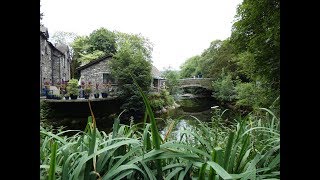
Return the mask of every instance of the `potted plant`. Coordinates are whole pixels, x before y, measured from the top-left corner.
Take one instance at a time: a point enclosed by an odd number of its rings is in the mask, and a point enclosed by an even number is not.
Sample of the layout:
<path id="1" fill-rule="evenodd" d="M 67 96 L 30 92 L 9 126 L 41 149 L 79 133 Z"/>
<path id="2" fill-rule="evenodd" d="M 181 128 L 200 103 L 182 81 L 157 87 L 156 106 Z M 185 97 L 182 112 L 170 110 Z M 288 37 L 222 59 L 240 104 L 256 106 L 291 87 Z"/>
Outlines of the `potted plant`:
<path id="1" fill-rule="evenodd" d="M 67 91 L 69 94 L 71 99 L 77 99 L 78 95 L 79 95 L 78 86 L 78 80 L 76 79 L 70 79 L 67 85 Z"/>
<path id="2" fill-rule="evenodd" d="M 51 99 L 48 97 L 50 97 L 49 93 L 50 87 L 50 82 L 49 81 L 45 81 L 44 83 L 44 87 L 43 92 L 45 97 L 46 95 L 47 99 Z"/>
<path id="3" fill-rule="evenodd" d="M 111 85 L 110 83 L 106 84 L 105 82 L 103 85 L 104 87 L 101 93 L 101 94 L 103 98 L 107 98 L 108 94 L 108 90 Z"/>
<path id="4" fill-rule="evenodd" d="M 70 94 L 68 92 L 64 94 L 65 99 L 68 100 L 69 100 Z"/>
<path id="5" fill-rule="evenodd" d="M 91 81 L 89 81 L 87 86 L 85 86 L 84 91 L 84 97 L 85 99 L 89 99 L 91 92 L 92 94 Z"/>
<path id="6" fill-rule="evenodd" d="M 85 86 L 85 82 L 83 81 L 81 81 L 81 87 L 83 90 Z"/>
<path id="7" fill-rule="evenodd" d="M 96 83 L 96 87 L 94 95 L 95 98 L 99 98 L 100 94 L 99 93 L 99 83 Z"/>
<path id="8" fill-rule="evenodd" d="M 56 85 L 56 86 L 60 91 L 61 86 L 61 82 L 57 82 Z"/>
<path id="9" fill-rule="evenodd" d="M 58 95 L 54 95 L 54 99 L 60 100 L 64 97 L 60 94 L 56 94 Z"/>
<path id="10" fill-rule="evenodd" d="M 47 81 L 45 81 L 44 84 L 45 88 L 48 89 L 50 88 L 50 83 Z"/>
<path id="11" fill-rule="evenodd" d="M 47 90 L 46 97 L 48 99 L 54 99 L 53 91 L 51 90 Z"/>

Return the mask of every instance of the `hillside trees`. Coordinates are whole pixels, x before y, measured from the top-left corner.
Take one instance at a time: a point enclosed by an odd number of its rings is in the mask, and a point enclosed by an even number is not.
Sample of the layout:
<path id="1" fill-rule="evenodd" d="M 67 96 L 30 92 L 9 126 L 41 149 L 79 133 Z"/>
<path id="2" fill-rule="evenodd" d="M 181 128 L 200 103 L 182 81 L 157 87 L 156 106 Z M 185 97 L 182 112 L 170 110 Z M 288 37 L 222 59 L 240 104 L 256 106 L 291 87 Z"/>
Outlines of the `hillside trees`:
<path id="1" fill-rule="evenodd" d="M 238 6 L 234 24 L 233 24 L 231 36 L 223 41 L 219 40 L 212 41 L 209 47 L 203 51 L 201 55 L 194 56 L 188 59 L 181 67 L 181 73 L 182 77 L 189 77 L 201 73 L 205 77 L 215 78 L 215 82 L 213 84 L 216 89 L 215 95 L 222 95 L 219 99 L 234 100 L 238 106 L 254 108 L 261 107 L 278 107 L 278 109 L 273 109 L 276 113 L 279 109 L 280 81 L 280 0 L 265 0 L 259 1 L 249 0 L 245 0 Z M 225 92 L 231 92 L 233 98 L 228 98 L 229 94 Z"/>
<path id="2" fill-rule="evenodd" d="M 246 105 L 253 106 L 258 103 L 260 106 L 269 107 L 280 94 L 280 0 L 263 0 L 259 1 L 249 0 L 244 0 L 237 10 L 236 21 L 233 25 L 231 37 L 231 42 L 234 46 L 237 54 L 237 63 L 241 68 L 241 70 L 250 81 L 251 85 L 247 84 L 241 85 L 237 88 L 240 93 L 239 98 L 240 99 L 238 103 Z M 246 100 L 242 98 L 248 96 L 242 93 L 250 93 L 252 96 L 252 91 L 260 91 L 253 93 L 257 95 L 255 103 L 248 99 Z M 252 89 L 249 91 L 240 89 Z"/>

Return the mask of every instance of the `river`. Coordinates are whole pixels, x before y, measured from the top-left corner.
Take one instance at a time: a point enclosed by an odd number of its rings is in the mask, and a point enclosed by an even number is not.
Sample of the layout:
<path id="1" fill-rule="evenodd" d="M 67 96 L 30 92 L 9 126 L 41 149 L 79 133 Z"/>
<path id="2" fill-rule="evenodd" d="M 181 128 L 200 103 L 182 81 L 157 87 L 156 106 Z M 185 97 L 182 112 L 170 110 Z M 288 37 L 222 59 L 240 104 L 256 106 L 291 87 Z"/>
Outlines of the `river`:
<path id="1" fill-rule="evenodd" d="M 180 107 L 172 110 L 168 111 L 168 113 L 160 115 L 157 116 L 157 121 L 159 130 L 163 136 L 166 134 L 171 124 L 175 121 L 173 128 L 171 133 L 175 136 L 179 136 L 179 133 L 181 130 L 188 129 L 192 130 L 196 124 L 198 124 L 196 118 L 201 121 L 211 121 L 212 114 L 212 110 L 211 107 L 216 106 L 217 106 L 217 103 L 214 98 L 210 97 L 203 97 L 199 98 L 183 98 L 176 101 L 176 103 L 180 105 Z"/>
<path id="2" fill-rule="evenodd" d="M 210 97 L 204 97 L 180 98 L 175 102 L 181 106 L 177 108 L 169 110 L 166 114 L 155 114 L 157 120 L 158 128 L 163 136 L 167 132 L 170 125 L 174 121 L 176 122 L 172 130 L 172 134 L 177 134 L 180 130 L 185 129 L 191 129 L 198 123 L 195 117 L 201 121 L 211 121 L 212 113 L 211 107 L 218 105 L 214 98 Z M 73 129 L 82 130 L 86 125 L 86 118 L 71 117 L 69 118 L 62 118 L 56 115 L 60 113 L 55 113 L 56 119 L 52 124 L 57 127 L 61 126 L 61 125 L 65 127 L 65 129 Z M 110 133 L 113 123 L 112 118 L 108 120 L 103 120 L 97 121 L 97 125 L 99 129 Z M 78 114 L 80 109 L 79 105 L 74 108 L 77 113 L 72 114 Z M 67 108 L 59 104 L 61 110 L 58 112 L 64 112 L 63 109 Z M 105 111 L 105 108 L 101 108 L 96 110 L 95 112 Z M 61 114 L 61 116 L 69 116 L 71 115 Z M 54 109 L 59 110 L 56 106 Z M 71 111 L 70 107 L 68 111 Z M 89 113 L 88 111 L 83 113 Z"/>

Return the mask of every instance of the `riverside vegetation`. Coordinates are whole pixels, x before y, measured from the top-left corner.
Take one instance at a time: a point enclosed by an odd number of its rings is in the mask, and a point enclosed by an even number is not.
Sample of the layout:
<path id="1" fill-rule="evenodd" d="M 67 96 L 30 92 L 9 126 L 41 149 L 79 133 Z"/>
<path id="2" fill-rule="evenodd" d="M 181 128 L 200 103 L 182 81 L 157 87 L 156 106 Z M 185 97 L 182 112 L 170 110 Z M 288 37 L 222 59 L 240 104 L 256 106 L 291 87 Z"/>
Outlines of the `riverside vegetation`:
<path id="1" fill-rule="evenodd" d="M 84 131 L 79 131 L 73 136 L 64 136 L 64 134 L 75 130 L 55 131 L 41 123 L 40 130 L 40 175 L 41 179 L 217 179 L 280 179 L 280 119 L 268 109 L 262 108 L 243 117 L 238 117 L 233 124 L 226 126 L 222 115 L 225 111 L 220 113 L 219 111 L 212 117 L 211 122 L 203 122 L 195 118 L 198 124 L 193 131 L 187 129 L 180 132 L 179 137 L 170 135 L 176 121 L 171 122 L 165 136 L 159 133 L 154 115 L 149 102 L 140 88 L 139 90 L 144 102 L 146 111 L 143 123 L 125 125 L 120 123 L 119 116 L 114 121 L 112 132 L 99 131 L 92 110 Z"/>
<path id="2" fill-rule="evenodd" d="M 126 100 L 122 108 L 131 110 L 120 114 L 115 119 L 111 132 L 99 131 L 93 112 L 89 115 L 86 128 L 82 131 L 54 129 L 44 124 L 40 124 L 40 179 L 104 179 L 210 179 L 248 179 L 252 180 L 267 179 L 280 179 L 280 47 L 280 0 L 245 0 L 237 7 L 237 13 L 230 37 L 224 40 L 215 40 L 200 54 L 190 58 L 182 65 L 180 72 L 168 71 L 166 75 L 169 87 L 168 91 L 172 95 L 178 92 L 177 79 L 195 77 L 213 78 L 213 96 L 222 103 L 229 105 L 236 110 L 246 112 L 233 119 L 229 120 L 224 116 L 226 111 L 214 109 L 214 113 L 210 120 L 193 119 L 198 122 L 192 130 L 186 129 L 174 135 L 173 129 L 179 120 L 167 121 L 167 127 L 164 133 L 160 133 L 153 113 L 172 100 L 159 100 L 156 95 L 150 97 L 150 103 L 142 91 L 148 93 L 151 79 L 151 46 L 148 40 L 138 35 L 132 35 L 118 32 L 114 33 L 103 28 L 93 32 L 88 36 L 76 38 L 72 44 L 74 52 L 74 59 L 71 70 L 76 79 L 78 74 L 74 71 L 81 63 L 88 62 L 106 54 L 115 54 L 110 64 L 111 71 L 119 81 L 119 85 L 122 89 L 120 97 Z M 143 122 L 126 124 L 120 121 L 120 117 L 133 115 L 142 115 Z M 128 74 L 133 73 L 142 89 L 137 90 Z M 48 113 L 50 109 L 44 108 L 41 112 L 41 117 Z M 66 137 L 71 131 L 74 135 Z"/>

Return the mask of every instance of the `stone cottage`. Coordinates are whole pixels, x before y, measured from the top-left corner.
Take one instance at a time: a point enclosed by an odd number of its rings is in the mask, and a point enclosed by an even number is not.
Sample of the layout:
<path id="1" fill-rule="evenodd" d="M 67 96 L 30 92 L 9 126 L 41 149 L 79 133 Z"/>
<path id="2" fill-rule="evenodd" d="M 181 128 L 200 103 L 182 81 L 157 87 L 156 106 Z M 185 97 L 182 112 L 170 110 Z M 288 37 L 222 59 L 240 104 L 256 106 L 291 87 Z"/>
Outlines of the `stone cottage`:
<path id="1" fill-rule="evenodd" d="M 116 83 L 115 79 L 111 76 L 110 68 L 108 67 L 107 62 L 108 61 L 112 59 L 112 57 L 111 55 L 107 55 L 92 61 L 84 65 L 77 68 L 78 71 L 80 71 L 80 82 L 82 81 L 87 82 L 91 81 L 94 86 L 97 83 L 101 84 L 105 84 L 110 83 L 111 85 L 115 85 Z"/>
<path id="2" fill-rule="evenodd" d="M 152 71 L 151 71 L 153 79 L 152 84 L 152 89 L 157 92 L 159 92 L 161 88 L 165 85 L 165 78 L 163 78 L 161 72 L 154 66 L 152 66 Z"/>
<path id="3" fill-rule="evenodd" d="M 45 83 L 49 83 L 52 85 L 57 85 L 57 84 L 62 82 L 63 81 L 69 81 L 70 79 L 70 67 L 71 61 L 70 52 L 68 46 L 63 44 L 56 44 L 55 46 L 50 42 L 48 40 L 49 36 L 47 28 L 43 26 L 40 26 L 40 92 L 44 87 Z"/>
<path id="4" fill-rule="evenodd" d="M 103 84 L 109 83 L 116 88 L 117 84 L 116 79 L 113 78 L 111 74 L 110 68 L 108 67 L 107 62 L 108 61 L 112 59 L 112 55 L 107 55 L 92 61 L 89 63 L 84 65 L 77 68 L 78 71 L 80 71 L 80 78 L 79 82 L 83 81 L 87 82 L 91 81 L 92 85 L 95 85 L 96 83 Z M 152 66 L 152 73 L 153 79 L 151 85 L 152 89 L 156 91 L 159 91 L 165 80 L 165 79 L 161 77 L 161 74 L 159 70 L 154 66 Z"/>

